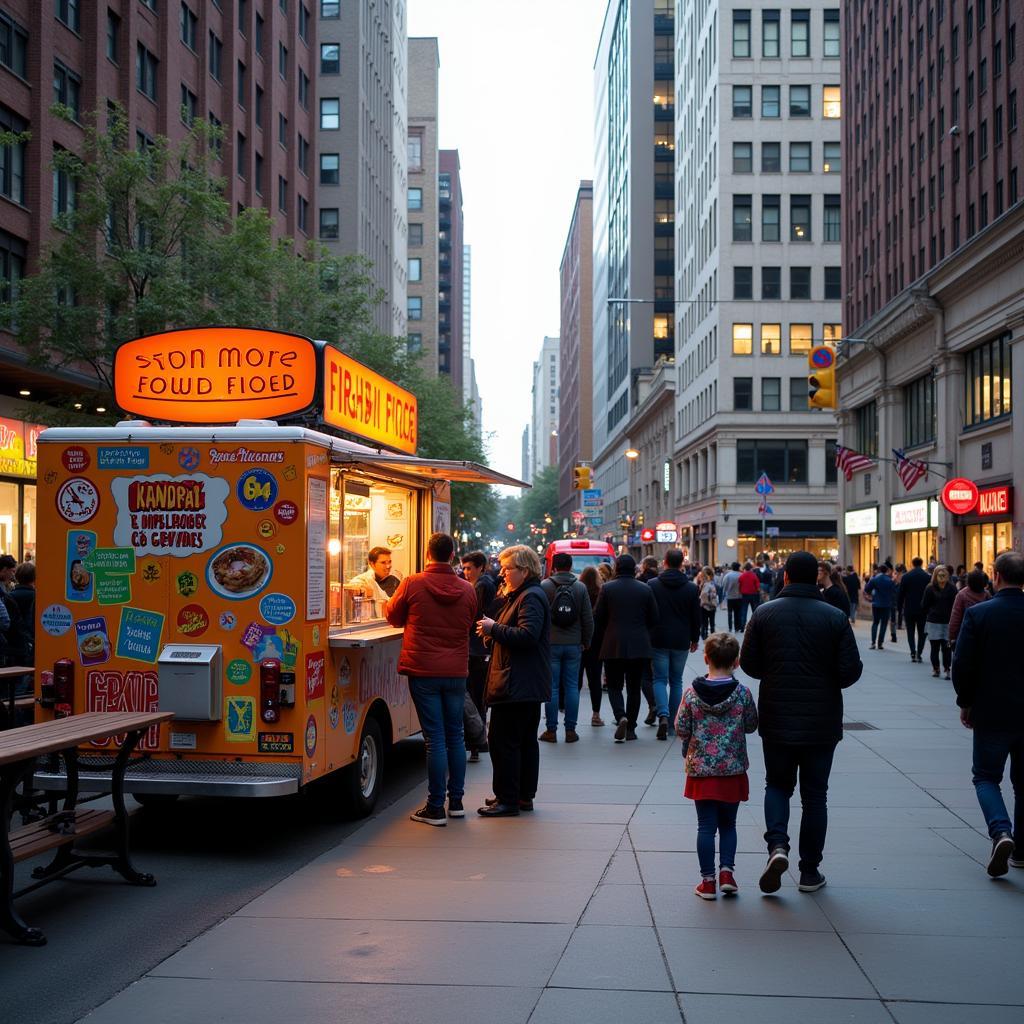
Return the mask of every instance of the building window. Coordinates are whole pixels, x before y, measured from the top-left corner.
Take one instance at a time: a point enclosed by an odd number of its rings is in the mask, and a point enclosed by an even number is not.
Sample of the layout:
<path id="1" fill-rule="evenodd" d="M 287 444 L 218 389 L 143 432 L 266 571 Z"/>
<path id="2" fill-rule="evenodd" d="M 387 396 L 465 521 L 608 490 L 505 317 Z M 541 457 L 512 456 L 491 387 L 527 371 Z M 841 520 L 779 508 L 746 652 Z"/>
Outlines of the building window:
<path id="1" fill-rule="evenodd" d="M 408 282 L 414 283 L 422 281 L 422 259 L 419 257 L 410 257 L 408 260 Z"/>
<path id="2" fill-rule="evenodd" d="M 28 42 L 28 32 L 4 13 L 0 11 L 0 63 L 20 77 L 25 79 Z"/>
<path id="3" fill-rule="evenodd" d="M 841 266 L 824 266 L 824 300 L 841 300 Z"/>
<path id="4" fill-rule="evenodd" d="M 765 412 L 781 411 L 781 378 L 775 377 L 766 377 L 761 379 L 761 410 Z"/>
<path id="5" fill-rule="evenodd" d="M 418 211 L 423 209 L 423 192 L 422 188 L 416 188 L 410 187 L 408 190 L 408 209 L 411 211 Z"/>
<path id="6" fill-rule="evenodd" d="M 264 20 L 261 15 L 257 12 L 255 18 L 254 48 L 257 54 L 263 57 L 264 25 Z"/>
<path id="7" fill-rule="evenodd" d="M 262 88 L 257 84 L 255 88 L 254 113 L 254 120 L 257 127 L 263 129 L 263 101 L 264 93 Z"/>
<path id="8" fill-rule="evenodd" d="M 733 377 L 733 384 L 734 395 L 733 400 L 733 408 L 737 411 L 751 411 L 753 407 L 753 378 L 749 377 Z"/>
<path id="9" fill-rule="evenodd" d="M 27 150 L 27 140 L 13 141 L 0 145 L 0 194 L 17 203 L 24 204 L 25 190 L 25 170 Z M 0 130 L 15 136 L 27 130 L 28 124 L 7 108 L 0 106 Z"/>
<path id="10" fill-rule="evenodd" d="M 263 171 L 264 163 L 262 155 L 257 151 L 254 155 L 254 184 L 255 190 L 259 195 L 263 195 Z"/>
<path id="11" fill-rule="evenodd" d="M 761 269 L 762 287 L 762 300 L 777 300 L 781 298 L 781 267 L 775 266 L 763 266 Z"/>
<path id="12" fill-rule="evenodd" d="M 248 15 L 249 13 L 248 0 L 238 0 L 238 5 L 237 9 L 238 17 L 238 30 L 243 37 L 247 35 L 248 25 Z"/>
<path id="13" fill-rule="evenodd" d="M 340 100 L 336 98 L 326 98 L 320 100 L 320 128 L 326 130 L 336 130 L 340 128 Z"/>
<path id="14" fill-rule="evenodd" d="M 422 333 L 409 333 L 407 336 L 407 353 L 412 356 L 418 356 L 422 351 Z"/>
<path id="15" fill-rule="evenodd" d="M 811 241 L 812 236 L 811 225 L 811 195 L 794 195 L 790 196 L 791 224 L 790 241 L 805 242 Z"/>
<path id="16" fill-rule="evenodd" d="M 298 12 L 298 32 L 299 36 L 303 41 L 308 43 L 310 14 L 308 8 L 300 4 Z"/>
<path id="17" fill-rule="evenodd" d="M 340 74 L 340 44 L 336 43 L 322 43 L 320 47 L 320 74 Z"/>
<path id="18" fill-rule="evenodd" d="M 120 18 L 112 11 L 108 9 L 106 31 L 106 58 L 116 65 L 119 61 L 120 27 L 121 23 Z M 4 30 L 0 26 L 0 36 Z"/>
<path id="19" fill-rule="evenodd" d="M 749 9 L 734 9 L 733 16 L 732 57 L 737 58 L 751 58 L 751 13 Z"/>
<path id="20" fill-rule="evenodd" d="M 833 345 L 839 342 L 842 336 L 842 325 L 837 323 L 824 323 L 822 329 L 822 338 L 824 343 Z"/>
<path id="21" fill-rule="evenodd" d="M 309 102 L 309 95 L 310 79 L 300 67 L 298 74 L 298 100 L 300 105 L 304 110 L 308 110 Z"/>
<path id="22" fill-rule="evenodd" d="M 216 155 L 220 160 L 223 140 L 222 123 L 212 112 L 208 112 L 208 122 L 213 130 L 211 134 L 210 143 L 211 148 Z"/>
<path id="23" fill-rule="evenodd" d="M 734 323 L 732 326 L 732 355 L 747 356 L 752 355 L 752 347 L 753 327 L 753 323 Z"/>
<path id="24" fill-rule="evenodd" d="M 824 17 L 823 56 L 827 58 L 840 58 L 840 21 L 838 9 L 825 9 Z"/>
<path id="25" fill-rule="evenodd" d="M 287 148 L 288 142 L 288 119 L 281 113 L 279 113 L 279 123 L 278 142 L 282 147 Z"/>
<path id="26" fill-rule="evenodd" d="M 1010 414 L 1012 410 L 1011 397 L 1011 337 L 1009 333 L 1005 333 L 976 347 L 965 354 L 965 380 L 966 402 L 965 426 L 969 427 Z"/>
<path id="27" fill-rule="evenodd" d="M 737 483 L 754 483 L 762 473 L 766 473 L 773 482 L 789 484 L 807 484 L 807 440 L 742 440 L 737 441 Z"/>
<path id="28" fill-rule="evenodd" d="M 288 183 L 286 178 L 279 176 L 278 183 L 278 207 L 280 212 L 285 213 L 287 210 L 287 195 Z"/>
<path id="29" fill-rule="evenodd" d="M 812 150 L 810 142 L 791 142 L 789 154 L 789 172 L 811 172 Z"/>
<path id="30" fill-rule="evenodd" d="M 223 43 L 212 30 L 209 33 L 209 55 L 208 59 L 210 75 L 218 82 L 222 80 Z"/>
<path id="31" fill-rule="evenodd" d="M 308 176 L 309 151 L 310 147 L 308 142 L 299 132 L 298 137 L 298 165 L 300 172 Z"/>
<path id="32" fill-rule="evenodd" d="M 840 86 L 836 85 L 827 85 L 823 87 L 823 98 L 822 117 L 826 119 L 839 119 L 841 116 L 841 103 Z"/>
<path id="33" fill-rule="evenodd" d="M 824 173 L 838 174 L 841 173 L 841 147 L 839 142 L 825 142 L 823 145 L 823 163 L 822 168 Z"/>
<path id="34" fill-rule="evenodd" d="M 774 119 L 781 117 L 781 87 L 778 85 L 766 85 L 761 87 L 761 118 Z"/>
<path id="35" fill-rule="evenodd" d="M 762 12 L 762 57 L 768 59 L 778 59 L 780 55 L 780 12 L 776 9 L 769 9 Z"/>
<path id="36" fill-rule="evenodd" d="M 806 376 L 792 377 L 789 380 L 789 409 L 793 412 L 801 412 L 809 410 L 809 396 L 808 381 Z"/>
<path id="37" fill-rule="evenodd" d="M 748 300 L 753 298 L 753 268 L 749 266 L 734 266 L 733 270 L 734 276 L 734 299 L 739 300 Z"/>
<path id="38" fill-rule="evenodd" d="M 320 184 L 325 185 L 338 185 L 340 182 L 339 174 L 340 170 L 340 156 L 336 153 L 322 153 L 320 156 Z"/>
<path id="39" fill-rule="evenodd" d="M 876 402 L 872 401 L 855 410 L 854 433 L 857 452 L 874 457 L 878 455 L 878 419 Z"/>
<path id="40" fill-rule="evenodd" d="M 286 80 L 288 72 L 288 51 L 284 44 L 279 42 L 278 57 L 278 69 L 280 77 Z"/>
<path id="41" fill-rule="evenodd" d="M 80 28 L 80 23 L 79 0 L 54 0 L 55 17 L 73 31 L 78 34 Z"/>
<path id="42" fill-rule="evenodd" d="M 777 173 L 781 172 L 781 144 L 778 142 L 763 142 L 761 151 L 762 157 L 761 161 L 762 169 L 762 173 Z"/>
<path id="43" fill-rule="evenodd" d="M 18 297 L 20 290 L 20 281 L 24 277 L 27 247 L 24 241 L 4 231 L 0 231 L 0 303 L 6 304 L 14 302 Z M 16 330 L 18 325 L 10 317 L 6 322 L 9 329 Z"/>
<path id="44" fill-rule="evenodd" d="M 418 247 L 423 245 L 423 223 L 410 223 L 408 226 L 408 246 Z"/>
<path id="45" fill-rule="evenodd" d="M 805 355 L 809 353 L 812 347 L 813 325 L 805 323 L 792 323 L 789 327 L 789 351 L 791 355 Z"/>
<path id="46" fill-rule="evenodd" d="M 421 133 L 417 132 L 413 132 L 408 135 L 407 140 L 407 162 L 409 170 L 414 170 L 421 169 L 423 165 L 422 161 L 423 137 Z"/>
<path id="47" fill-rule="evenodd" d="M 53 69 L 53 92 L 54 102 L 65 106 L 71 110 L 74 120 L 78 121 L 80 117 L 80 92 L 81 84 L 80 77 L 59 61 L 55 61 Z"/>
<path id="48" fill-rule="evenodd" d="M 837 483 L 837 473 L 836 458 L 837 440 L 831 439 L 826 441 L 825 450 L 826 463 L 825 464 L 825 480 L 826 484 L 833 484 Z"/>
<path id="49" fill-rule="evenodd" d="M 417 321 L 422 320 L 423 315 L 422 308 L 423 298 L 419 296 L 408 296 L 407 303 L 407 318 L 411 321 Z"/>
<path id="50" fill-rule="evenodd" d="M 811 296 L 811 267 L 806 267 L 795 266 L 790 268 L 790 300 L 809 300 Z"/>
<path id="51" fill-rule="evenodd" d="M 753 169 L 753 144 L 750 142 L 733 142 L 733 173 L 752 173 Z"/>
<path id="52" fill-rule="evenodd" d="M 321 0 L 320 5 L 320 17 L 323 19 L 336 19 L 340 17 L 340 0 Z"/>
<path id="53" fill-rule="evenodd" d="M 762 241 L 769 242 L 780 242 L 780 196 L 776 194 L 763 194 L 762 199 Z"/>
<path id="54" fill-rule="evenodd" d="M 809 85 L 791 85 L 789 89 L 789 117 L 794 118 L 803 118 L 811 116 L 811 97 Z"/>
<path id="55" fill-rule="evenodd" d="M 781 325 L 777 323 L 763 323 L 761 326 L 761 344 L 760 346 L 761 354 L 774 356 L 781 355 Z"/>
<path id="56" fill-rule="evenodd" d="M 54 167 L 52 174 L 52 215 L 54 220 L 74 213 L 76 206 L 76 181 L 66 169 Z"/>
<path id="57" fill-rule="evenodd" d="M 791 12 L 791 56 L 795 58 L 803 58 L 810 57 L 810 11 L 806 9 L 798 9 Z"/>
<path id="58" fill-rule="evenodd" d="M 732 91 L 732 110 L 734 118 L 752 118 L 752 86 L 746 85 L 734 85 Z"/>
<path id="59" fill-rule="evenodd" d="M 239 132 L 236 138 L 236 172 L 242 179 L 246 178 L 248 162 L 247 155 L 247 140 L 245 135 Z"/>
<path id="60" fill-rule="evenodd" d="M 184 1 L 180 5 L 179 29 L 181 41 L 193 51 L 197 53 L 197 39 L 198 17 Z"/>
<path id="61" fill-rule="evenodd" d="M 195 94 L 190 91 L 183 82 L 181 85 L 181 118 L 184 124 L 190 127 L 193 125 L 195 119 L 197 106 L 197 98 Z"/>
<path id="62" fill-rule="evenodd" d="M 339 237 L 339 210 L 336 208 L 321 208 L 319 212 L 319 238 L 327 240 L 337 240 Z"/>
<path id="63" fill-rule="evenodd" d="M 825 242 L 841 242 L 841 200 L 839 194 L 826 194 L 823 198 L 824 202 L 823 213 L 823 238 Z"/>
<path id="64" fill-rule="evenodd" d="M 935 380 L 930 372 L 903 387 L 904 425 L 904 446 L 910 448 L 936 440 Z"/>
<path id="65" fill-rule="evenodd" d="M 748 194 L 735 194 L 733 198 L 733 242 L 752 241 L 752 196 Z"/>
<path id="66" fill-rule="evenodd" d="M 245 110 L 246 104 L 246 65 L 241 61 L 237 62 L 236 94 L 237 104 Z"/>

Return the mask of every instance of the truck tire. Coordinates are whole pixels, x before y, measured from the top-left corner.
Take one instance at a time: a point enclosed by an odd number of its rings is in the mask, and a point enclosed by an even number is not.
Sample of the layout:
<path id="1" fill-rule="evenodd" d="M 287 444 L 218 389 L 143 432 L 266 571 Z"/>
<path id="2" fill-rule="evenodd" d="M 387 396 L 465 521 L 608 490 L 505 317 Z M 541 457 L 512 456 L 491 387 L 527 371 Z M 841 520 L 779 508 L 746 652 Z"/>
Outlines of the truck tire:
<path id="1" fill-rule="evenodd" d="M 380 726 L 373 717 L 367 717 L 363 726 L 355 761 L 340 773 L 339 781 L 343 808 L 348 817 L 365 818 L 372 813 L 381 792 L 383 780 L 383 763 L 384 747 Z"/>

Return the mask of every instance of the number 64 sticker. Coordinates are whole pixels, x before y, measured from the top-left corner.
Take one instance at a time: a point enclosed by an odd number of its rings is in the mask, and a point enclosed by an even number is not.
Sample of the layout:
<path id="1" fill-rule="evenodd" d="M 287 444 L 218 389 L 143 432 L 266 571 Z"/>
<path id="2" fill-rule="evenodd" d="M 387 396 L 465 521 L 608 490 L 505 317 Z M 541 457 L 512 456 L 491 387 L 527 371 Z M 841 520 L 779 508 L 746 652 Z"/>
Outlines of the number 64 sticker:
<path id="1" fill-rule="evenodd" d="M 274 505 L 278 492 L 278 485 L 274 476 L 267 470 L 260 468 L 248 470 L 238 481 L 236 492 L 238 499 L 242 506 L 251 511 L 264 511 Z"/>

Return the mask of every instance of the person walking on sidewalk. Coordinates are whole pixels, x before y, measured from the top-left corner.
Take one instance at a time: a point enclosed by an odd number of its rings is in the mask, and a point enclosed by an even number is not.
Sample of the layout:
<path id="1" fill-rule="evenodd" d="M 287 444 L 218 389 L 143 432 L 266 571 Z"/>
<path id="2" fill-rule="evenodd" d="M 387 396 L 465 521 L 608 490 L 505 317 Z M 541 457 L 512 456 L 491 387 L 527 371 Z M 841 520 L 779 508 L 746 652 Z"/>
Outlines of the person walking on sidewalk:
<path id="1" fill-rule="evenodd" d="M 487 570 L 487 557 L 482 551 L 471 551 L 462 556 L 461 561 L 464 579 L 474 586 L 477 599 L 477 613 L 469 634 L 469 673 L 467 683 L 468 692 L 482 720 L 486 726 L 486 706 L 484 702 L 484 692 L 489 654 L 481 638 L 476 633 L 475 624 L 482 616 L 492 614 L 496 598 L 496 585 Z M 478 763 L 480 752 L 486 752 L 488 748 L 485 743 L 470 750 L 468 760 L 472 763 Z"/>
<path id="2" fill-rule="evenodd" d="M 1020 638 L 1024 632 L 1024 554 L 1007 551 L 997 556 L 993 570 L 993 598 L 970 607 L 964 614 L 953 656 L 952 679 L 962 724 L 973 731 L 973 784 L 993 844 L 987 871 L 992 878 L 1006 874 L 1008 865 L 1024 869 L 1024 850 L 1016 850 L 1015 842 L 1024 842 L 1024 662 L 1020 655 Z M 1010 779 L 1014 794 L 1013 827 L 999 787 L 1009 758 Z"/>
<path id="3" fill-rule="evenodd" d="M 922 657 L 925 641 L 925 615 L 921 608 L 921 604 L 924 592 L 930 581 L 930 576 L 923 568 L 923 559 L 915 556 L 912 560 L 912 568 L 901 577 L 897 592 L 897 608 L 901 610 L 911 656 L 912 663 L 922 663 Z"/>
<path id="4" fill-rule="evenodd" d="M 925 589 L 922 597 L 921 610 L 925 617 L 925 632 L 930 644 L 930 656 L 933 677 L 939 677 L 940 652 L 946 680 L 950 678 L 951 659 L 949 641 L 949 624 L 957 592 L 955 587 L 950 581 L 949 568 L 940 564 L 934 570 L 930 584 Z"/>
<path id="5" fill-rule="evenodd" d="M 491 652 L 484 698 L 491 715 L 488 739 L 493 770 L 494 798 L 477 810 L 484 817 L 518 816 L 521 810 L 532 810 L 539 779 L 539 755 L 538 730 L 541 704 L 551 699 L 551 606 L 540 582 L 541 564 L 536 552 L 526 545 L 513 545 L 499 554 L 505 603 L 494 619 L 484 616 L 476 625 Z"/>
<path id="6" fill-rule="evenodd" d="M 986 588 L 989 581 L 987 576 L 983 571 L 975 569 L 966 574 L 964 587 L 957 592 L 949 622 L 949 641 L 950 651 L 954 650 L 955 646 L 966 610 L 976 604 L 988 600 L 991 596 Z"/>
<path id="7" fill-rule="evenodd" d="M 617 556 L 615 564 L 615 577 L 602 586 L 595 611 L 595 635 L 600 639 L 600 654 L 605 667 L 609 700 L 617 723 L 613 739 L 617 743 L 636 739 L 636 728 L 641 702 L 641 689 L 644 667 L 650 663 L 652 652 L 650 632 L 658 623 L 658 608 L 653 592 L 648 585 L 635 578 L 635 561 L 629 554 Z M 626 689 L 626 703 L 623 703 L 623 685 Z"/>
<path id="8" fill-rule="evenodd" d="M 738 629 L 742 634 L 748 618 L 760 603 L 760 578 L 753 570 L 753 563 L 747 561 L 740 576 L 739 583 L 740 594 L 742 600 L 741 619 Z"/>
<path id="9" fill-rule="evenodd" d="M 654 594 L 658 609 L 658 623 L 651 631 L 653 683 L 658 723 L 657 740 L 667 740 L 670 722 L 674 722 L 682 695 L 682 676 L 688 653 L 696 652 L 700 631 L 700 596 L 696 585 L 690 581 L 682 570 L 683 552 L 674 547 L 665 552 L 663 573 L 648 584 Z"/>
<path id="10" fill-rule="evenodd" d="M 838 569 L 824 561 L 818 561 L 817 583 L 822 597 L 827 603 L 841 611 L 846 617 L 850 619 L 850 606 L 845 587 L 842 584 L 842 579 Z"/>
<path id="11" fill-rule="evenodd" d="M 448 817 L 464 817 L 463 802 L 466 767 L 463 722 L 469 658 L 469 630 L 476 616 L 477 598 L 473 585 L 459 578 L 451 564 L 455 544 L 449 534 L 433 533 L 428 540 L 426 569 L 403 579 L 383 608 L 389 625 L 405 627 L 397 673 L 408 676 L 410 691 L 425 740 L 428 775 L 427 803 L 411 815 L 412 820 L 436 826 L 447 825 L 444 803 L 446 788 L 448 796 Z"/>
<path id="12" fill-rule="evenodd" d="M 705 639 L 712 633 L 716 631 L 715 622 L 719 601 L 718 588 L 715 583 L 713 570 L 708 565 L 697 580 L 700 588 L 701 639 Z"/>
<path id="13" fill-rule="evenodd" d="M 856 620 L 858 607 L 860 598 L 861 584 L 860 577 L 854 569 L 852 565 L 848 565 L 845 573 L 842 577 L 842 581 L 846 590 L 849 601 L 850 609 L 850 619 L 852 625 Z"/>
<path id="14" fill-rule="evenodd" d="M 876 567 L 876 574 L 867 583 L 864 589 L 871 602 L 872 610 L 871 640 L 870 649 L 883 650 L 889 620 L 895 601 L 895 586 L 891 577 L 891 567 L 885 563 Z"/>
<path id="15" fill-rule="evenodd" d="M 592 636 L 591 643 L 582 653 L 578 689 L 582 690 L 584 677 L 587 683 L 592 707 L 591 727 L 603 727 L 604 723 L 600 715 L 602 700 L 602 666 L 599 649 Z M 603 580 L 594 565 L 584 567 L 578 580 L 586 587 L 592 611 L 596 606 Z"/>
<path id="16" fill-rule="evenodd" d="M 551 616 L 550 656 L 551 660 L 551 697 L 546 706 L 546 729 L 538 738 L 545 742 L 557 742 L 558 711 L 560 693 L 564 702 L 565 713 L 564 722 L 566 743 L 576 743 L 579 738 L 576 730 L 579 708 L 579 677 L 582 651 L 590 646 L 593 635 L 593 612 L 587 590 L 572 572 L 572 556 L 567 552 L 556 552 L 552 558 L 552 575 L 542 581 L 541 585 L 550 602 Z"/>
<path id="17" fill-rule="evenodd" d="M 739 562 L 733 562 L 728 570 L 724 575 L 722 582 L 723 593 L 727 608 L 727 625 L 729 631 L 737 631 L 740 627 L 740 621 L 743 609 L 743 602 L 740 590 L 740 566 Z"/>
<path id="18" fill-rule="evenodd" d="M 759 883 L 762 893 L 776 892 L 789 865 L 790 838 L 788 832 L 790 801 L 799 777 L 802 812 L 799 843 L 800 891 L 814 892 L 826 884 L 820 869 L 827 829 L 827 787 L 836 746 L 842 738 L 843 690 L 858 681 L 863 669 L 850 621 L 820 598 L 816 585 L 817 561 L 811 552 L 800 551 L 790 554 L 785 565 L 785 584 L 778 598 L 758 608 L 745 633 L 739 662 L 744 672 L 760 681 L 758 709 L 766 776 L 764 807 L 768 861 Z"/>
<path id="19" fill-rule="evenodd" d="M 715 863 L 715 836 L 717 831 L 719 842 L 719 886 L 723 894 L 730 895 L 738 891 L 734 875 L 737 844 L 736 819 L 739 803 L 749 798 L 748 761 L 745 736 L 757 729 L 757 711 L 751 692 L 734 677 L 739 655 L 739 642 L 727 632 L 710 635 L 704 646 L 704 659 L 708 667 L 706 676 L 695 679 L 683 696 L 675 728 L 681 740 L 686 776 L 684 796 L 695 801 L 698 821 L 697 852 L 702 881 L 694 889 L 695 895 L 708 900 L 716 898 Z"/>

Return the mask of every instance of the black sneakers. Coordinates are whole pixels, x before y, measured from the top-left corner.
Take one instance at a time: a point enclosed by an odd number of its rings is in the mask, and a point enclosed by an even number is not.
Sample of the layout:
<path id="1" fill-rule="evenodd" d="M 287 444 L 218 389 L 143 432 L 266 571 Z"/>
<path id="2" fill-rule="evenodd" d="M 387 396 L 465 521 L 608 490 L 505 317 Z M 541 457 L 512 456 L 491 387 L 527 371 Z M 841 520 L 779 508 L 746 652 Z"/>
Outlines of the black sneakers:
<path id="1" fill-rule="evenodd" d="M 643 723 L 648 726 L 653 726 L 657 719 L 656 708 L 651 707 Z"/>
<path id="2" fill-rule="evenodd" d="M 811 893 L 819 890 L 826 885 L 826 881 L 825 877 L 818 869 L 811 872 L 801 872 L 798 886 L 799 892 Z"/>
<path id="3" fill-rule="evenodd" d="M 783 846 L 772 848 L 765 868 L 759 880 L 759 887 L 762 893 L 769 894 L 776 892 L 780 889 L 782 876 L 789 868 L 788 852 Z"/>
<path id="4" fill-rule="evenodd" d="M 658 727 L 656 736 L 657 740 L 666 741 L 668 736 L 668 716 L 659 716 Z"/>
<path id="5" fill-rule="evenodd" d="M 444 807 L 435 807 L 429 804 L 425 804 L 422 808 L 410 815 L 411 820 L 434 826 L 445 826 L 447 823 L 447 817 Z"/>
<path id="6" fill-rule="evenodd" d="M 1014 841 L 1008 833 L 1002 833 L 993 840 L 992 852 L 987 867 L 987 873 L 994 878 L 1007 874 L 1010 857 L 1015 851 Z"/>
<path id="7" fill-rule="evenodd" d="M 614 743 L 621 743 L 625 742 L 628 725 L 628 720 L 624 717 L 618 720 L 614 735 Z"/>
<path id="8" fill-rule="evenodd" d="M 449 798 L 448 803 L 448 817 L 453 818 L 465 818 L 465 812 L 462 799 Z"/>

